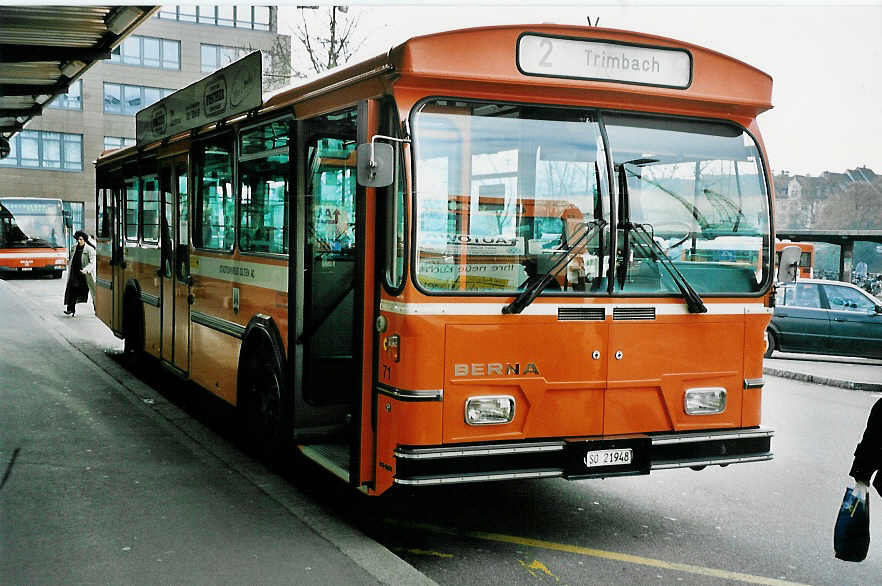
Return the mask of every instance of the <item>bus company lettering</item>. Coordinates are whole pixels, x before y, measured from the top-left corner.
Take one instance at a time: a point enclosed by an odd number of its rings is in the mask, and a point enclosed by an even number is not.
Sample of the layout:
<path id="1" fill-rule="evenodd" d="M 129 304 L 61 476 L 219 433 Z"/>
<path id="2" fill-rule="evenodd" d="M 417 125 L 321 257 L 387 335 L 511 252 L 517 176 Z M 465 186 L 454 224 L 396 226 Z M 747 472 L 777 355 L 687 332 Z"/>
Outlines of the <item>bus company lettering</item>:
<path id="1" fill-rule="evenodd" d="M 495 375 L 504 376 L 521 375 L 521 363 L 473 363 L 471 364 L 454 364 L 454 376 L 488 376 Z M 526 363 L 523 369 L 523 375 L 533 374 L 538 375 L 540 374 L 537 367 L 534 363 Z"/>
<path id="2" fill-rule="evenodd" d="M 224 265 L 223 264 L 219 266 L 219 271 L 221 274 L 225 274 L 254 279 L 255 277 L 254 269 L 252 268 L 238 266 Z"/>
<path id="3" fill-rule="evenodd" d="M 655 57 L 643 59 L 631 58 L 623 53 L 620 55 L 611 55 L 604 51 L 599 52 L 585 49 L 586 63 L 589 68 L 594 67 L 609 70 L 618 70 L 627 71 L 627 70 L 659 73 L 661 68 L 661 64 Z"/>
<path id="4" fill-rule="evenodd" d="M 479 236 L 464 234 L 449 234 L 447 240 L 447 244 L 465 244 L 480 245 L 503 246 L 514 246 L 518 243 L 517 238 L 508 238 L 501 236 Z"/>
<path id="5" fill-rule="evenodd" d="M 508 271 L 512 271 L 516 268 L 514 264 L 482 264 L 470 263 L 462 265 L 448 264 L 438 264 L 422 263 L 420 266 L 420 274 L 427 274 L 459 273 L 464 270 L 467 273 L 482 273 L 489 272 L 498 273 Z"/>

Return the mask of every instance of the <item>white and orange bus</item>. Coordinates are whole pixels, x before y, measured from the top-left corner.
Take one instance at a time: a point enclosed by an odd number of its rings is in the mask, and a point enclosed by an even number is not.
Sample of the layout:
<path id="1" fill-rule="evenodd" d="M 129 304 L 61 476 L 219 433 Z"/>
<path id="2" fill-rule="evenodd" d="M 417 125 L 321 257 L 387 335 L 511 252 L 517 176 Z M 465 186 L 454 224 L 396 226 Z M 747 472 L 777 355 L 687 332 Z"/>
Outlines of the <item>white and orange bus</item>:
<path id="1" fill-rule="evenodd" d="M 814 252 L 814 243 L 806 242 L 802 242 L 776 241 L 775 247 L 776 255 L 776 264 L 780 262 L 781 251 L 787 246 L 796 246 L 801 250 L 798 263 L 799 269 L 798 274 L 800 278 L 813 278 Z"/>
<path id="2" fill-rule="evenodd" d="M 282 461 L 298 450 L 370 495 L 394 487 L 545 477 L 584 478 L 645 474 L 660 469 L 770 460 L 773 431 L 761 425 L 764 337 L 773 278 L 772 181 L 755 117 L 771 107 L 771 77 L 748 65 L 713 51 L 671 39 L 618 30 L 545 25 L 480 27 L 413 38 L 384 54 L 261 97 L 260 66 L 251 55 L 138 113 L 138 145 L 102 155 L 97 163 L 98 243 L 98 314 L 135 354 L 144 352 L 238 408 L 243 431 L 266 456 Z M 754 249 L 741 260 L 682 254 L 684 249 L 708 249 L 719 239 L 735 250 Z"/>
<path id="3" fill-rule="evenodd" d="M 14 273 L 47 274 L 54 278 L 60 278 L 67 265 L 69 253 L 67 248 L 68 230 L 61 200 L 53 198 L 21 197 L 5 197 L 0 200 L 0 275 Z"/>

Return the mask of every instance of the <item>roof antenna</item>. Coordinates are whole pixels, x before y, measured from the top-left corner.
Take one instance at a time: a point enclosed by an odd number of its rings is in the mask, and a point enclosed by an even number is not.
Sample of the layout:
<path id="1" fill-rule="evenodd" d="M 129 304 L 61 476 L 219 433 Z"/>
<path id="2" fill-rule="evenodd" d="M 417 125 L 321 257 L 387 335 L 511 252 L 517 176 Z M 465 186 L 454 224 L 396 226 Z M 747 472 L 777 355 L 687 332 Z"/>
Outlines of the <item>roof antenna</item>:
<path id="1" fill-rule="evenodd" d="M 590 27 L 597 27 L 599 23 L 599 16 L 595 18 L 594 22 L 592 24 L 591 17 L 587 15 L 588 25 Z"/>

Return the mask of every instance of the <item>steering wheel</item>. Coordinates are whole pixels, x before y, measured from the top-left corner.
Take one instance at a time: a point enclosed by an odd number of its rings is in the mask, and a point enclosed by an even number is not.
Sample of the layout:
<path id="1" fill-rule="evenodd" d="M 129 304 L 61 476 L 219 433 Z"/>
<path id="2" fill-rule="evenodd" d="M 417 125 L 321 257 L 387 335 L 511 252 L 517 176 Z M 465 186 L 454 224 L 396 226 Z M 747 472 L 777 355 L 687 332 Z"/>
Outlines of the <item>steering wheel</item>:
<path id="1" fill-rule="evenodd" d="M 654 229 L 654 235 L 663 234 L 673 234 L 677 241 L 671 245 L 665 244 L 662 247 L 666 255 L 671 250 L 676 248 L 685 242 L 693 235 L 694 227 L 691 223 L 680 220 L 672 220 L 661 226 L 653 225 Z M 682 238 L 678 236 L 682 233 Z"/>

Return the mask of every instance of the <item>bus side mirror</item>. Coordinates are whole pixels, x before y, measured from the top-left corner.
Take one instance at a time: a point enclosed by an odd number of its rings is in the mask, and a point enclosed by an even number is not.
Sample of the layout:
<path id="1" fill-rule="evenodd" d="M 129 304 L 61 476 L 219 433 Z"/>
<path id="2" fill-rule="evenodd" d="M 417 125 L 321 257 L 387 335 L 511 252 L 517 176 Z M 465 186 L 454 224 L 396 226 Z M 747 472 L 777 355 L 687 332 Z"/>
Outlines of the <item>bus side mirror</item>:
<path id="1" fill-rule="evenodd" d="M 72 212 L 68 210 L 63 210 L 62 213 L 64 225 L 67 229 L 72 229 Z"/>
<path id="2" fill-rule="evenodd" d="M 799 270 L 798 264 L 801 254 L 801 249 L 797 246 L 787 246 L 782 249 L 778 265 L 777 280 L 778 283 L 792 283 L 796 281 Z"/>
<path id="3" fill-rule="evenodd" d="M 357 181 L 360 186 L 379 188 L 391 185 L 393 181 L 394 161 L 394 147 L 390 144 L 373 142 L 359 145 L 357 149 Z"/>

